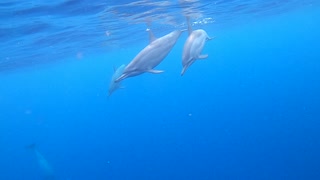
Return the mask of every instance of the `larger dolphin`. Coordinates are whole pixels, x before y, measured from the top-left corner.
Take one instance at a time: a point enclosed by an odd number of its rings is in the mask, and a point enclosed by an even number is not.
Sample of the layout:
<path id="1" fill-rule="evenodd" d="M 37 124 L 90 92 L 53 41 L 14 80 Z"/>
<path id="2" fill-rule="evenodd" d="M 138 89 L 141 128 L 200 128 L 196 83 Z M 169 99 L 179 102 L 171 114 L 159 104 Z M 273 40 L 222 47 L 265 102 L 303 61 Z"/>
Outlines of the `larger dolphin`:
<path id="1" fill-rule="evenodd" d="M 35 144 L 32 144 L 26 147 L 30 149 L 34 152 L 38 162 L 38 164 L 43 174 L 45 180 L 53 180 L 55 179 L 54 172 L 52 168 L 48 162 L 44 157 L 39 151 Z"/>
<path id="2" fill-rule="evenodd" d="M 189 18 L 187 18 L 188 28 L 189 35 L 185 43 L 182 56 L 182 62 L 183 68 L 181 72 L 181 76 L 185 73 L 188 67 L 192 64 L 198 59 L 204 59 L 208 57 L 208 55 L 206 54 L 201 55 L 201 53 L 205 44 L 206 41 L 211 39 L 204 30 L 200 29 L 192 31 L 191 25 L 189 21 Z"/>
<path id="3" fill-rule="evenodd" d="M 155 67 L 167 56 L 177 41 L 183 31 L 179 30 L 174 31 L 160 38 L 156 39 L 153 34 L 151 30 L 148 29 L 150 40 L 150 41 L 149 45 L 144 48 L 126 67 L 123 73 L 120 77 L 115 80 L 115 82 L 118 82 L 126 78 L 136 76 L 146 72 L 147 72 L 156 74 L 164 72 L 162 70 L 158 70 L 152 69 Z"/>

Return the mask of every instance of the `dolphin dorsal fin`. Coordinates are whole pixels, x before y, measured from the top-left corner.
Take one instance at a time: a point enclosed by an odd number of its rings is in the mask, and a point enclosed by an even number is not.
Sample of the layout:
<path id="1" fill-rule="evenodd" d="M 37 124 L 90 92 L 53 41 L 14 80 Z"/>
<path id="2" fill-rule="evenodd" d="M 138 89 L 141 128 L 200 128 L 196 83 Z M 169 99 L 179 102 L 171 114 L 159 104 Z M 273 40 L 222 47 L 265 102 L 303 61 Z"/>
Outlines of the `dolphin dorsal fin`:
<path id="1" fill-rule="evenodd" d="M 151 43 L 156 40 L 156 38 L 153 33 L 151 29 L 147 28 L 146 32 L 147 30 L 149 34 L 149 43 Z"/>
<path id="2" fill-rule="evenodd" d="M 189 35 L 191 34 L 193 30 L 192 31 L 192 27 L 190 22 L 190 18 L 188 15 L 186 18 L 188 27 L 188 31 Z"/>

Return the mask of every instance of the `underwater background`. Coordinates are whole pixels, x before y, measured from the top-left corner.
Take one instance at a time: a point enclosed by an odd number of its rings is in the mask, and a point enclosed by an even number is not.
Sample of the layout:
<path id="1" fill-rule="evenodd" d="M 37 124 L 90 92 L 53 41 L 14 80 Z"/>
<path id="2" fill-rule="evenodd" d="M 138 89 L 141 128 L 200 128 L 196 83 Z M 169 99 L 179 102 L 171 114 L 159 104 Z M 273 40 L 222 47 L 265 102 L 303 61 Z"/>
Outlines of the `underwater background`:
<path id="1" fill-rule="evenodd" d="M 187 180 L 238 179 L 292 179 L 316 180 L 320 178 L 320 2 L 311 0 L 301 1 L 224 0 L 216 1 L 109 1 L 33 1 L 16 1 L 0 2 L 0 37 L 1 41 L 0 54 L 0 180 L 43 179 L 79 180 L 86 179 L 131 179 L 146 180 L 183 179 Z M 176 29 L 186 29 L 186 13 L 191 15 L 194 29 L 203 29 L 214 39 L 206 42 L 203 53 L 209 55 L 208 59 L 196 61 L 181 78 L 181 51 L 189 33 L 184 32 L 170 53 L 156 69 L 165 70 L 160 75 L 147 73 L 123 80 L 124 89 L 119 89 L 108 97 L 108 88 L 114 68 L 130 62 L 148 43 L 147 27 L 153 29 L 155 36 L 160 37 Z M 43 167 L 47 162 L 53 170 L 54 177 L 46 177 Z M 32 150 L 31 145 L 36 145 L 36 157 Z M 41 165 L 37 151 L 43 160 Z"/>

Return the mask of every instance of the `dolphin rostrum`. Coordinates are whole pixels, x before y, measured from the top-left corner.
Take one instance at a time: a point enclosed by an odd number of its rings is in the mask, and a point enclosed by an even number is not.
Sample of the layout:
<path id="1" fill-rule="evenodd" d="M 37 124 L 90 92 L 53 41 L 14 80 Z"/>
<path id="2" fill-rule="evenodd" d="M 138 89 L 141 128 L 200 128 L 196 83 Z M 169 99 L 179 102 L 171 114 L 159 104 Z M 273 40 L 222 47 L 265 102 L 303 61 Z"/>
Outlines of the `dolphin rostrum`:
<path id="1" fill-rule="evenodd" d="M 200 29 L 192 31 L 191 25 L 189 21 L 189 18 L 187 18 L 188 25 L 188 29 L 189 35 L 184 45 L 184 47 L 182 57 L 182 62 L 183 68 L 181 72 L 181 76 L 184 74 L 188 67 L 192 64 L 198 59 L 205 59 L 209 56 L 206 54 L 201 55 L 201 52 L 204 47 L 206 41 L 211 39 L 204 30 Z"/>
<path id="2" fill-rule="evenodd" d="M 119 67 L 120 68 L 114 69 L 114 74 L 113 74 L 110 82 L 108 94 L 109 96 L 115 91 L 120 88 L 124 88 L 121 86 L 121 82 L 115 82 L 115 80 L 121 76 L 125 68 L 125 65 L 124 64 Z"/>
<path id="3" fill-rule="evenodd" d="M 136 76 L 146 72 L 157 74 L 164 72 L 162 70 L 158 70 L 152 69 L 155 67 L 167 56 L 177 41 L 183 31 L 181 30 L 176 30 L 160 38 L 156 39 L 150 29 L 146 29 L 149 33 L 149 37 L 150 41 L 149 45 L 147 46 L 141 51 L 139 53 L 125 68 L 124 71 L 120 77 L 115 80 L 115 82 L 120 82 L 120 81 L 130 77 Z"/>
<path id="4" fill-rule="evenodd" d="M 43 174 L 45 180 L 51 180 L 55 179 L 54 172 L 52 168 L 48 162 L 44 157 L 39 151 L 35 144 L 30 144 L 32 145 L 27 146 L 27 148 L 32 150 L 34 152 L 38 162 L 38 164 Z"/>

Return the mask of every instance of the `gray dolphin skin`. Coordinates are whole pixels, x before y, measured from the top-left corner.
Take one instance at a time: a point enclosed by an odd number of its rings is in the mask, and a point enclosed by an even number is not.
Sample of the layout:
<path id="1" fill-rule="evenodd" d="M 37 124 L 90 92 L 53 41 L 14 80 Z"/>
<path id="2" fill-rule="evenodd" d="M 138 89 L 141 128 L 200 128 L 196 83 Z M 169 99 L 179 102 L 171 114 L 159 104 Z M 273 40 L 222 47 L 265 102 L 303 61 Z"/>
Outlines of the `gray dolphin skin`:
<path id="1" fill-rule="evenodd" d="M 207 40 L 211 40 L 213 38 L 210 38 L 204 30 L 200 29 L 192 31 L 192 29 L 188 18 L 187 17 L 189 35 L 185 43 L 182 56 L 182 62 L 183 68 L 181 72 L 181 76 L 183 76 L 187 69 L 198 59 L 204 59 L 208 57 L 208 55 L 207 54 L 201 55 L 201 53 Z"/>
<path id="2" fill-rule="evenodd" d="M 113 74 L 109 85 L 108 96 L 111 96 L 112 93 L 118 89 L 122 88 L 121 83 L 122 82 L 115 82 L 116 79 L 120 77 L 123 73 L 125 68 L 125 65 L 124 64 L 119 67 L 120 68 L 114 69 L 114 74 Z"/>
<path id="3" fill-rule="evenodd" d="M 183 31 L 179 30 L 174 31 L 160 38 L 156 39 L 153 35 L 152 31 L 148 29 L 150 40 L 150 41 L 149 45 L 144 48 L 126 67 L 123 73 L 120 77 L 115 80 L 115 82 L 120 82 L 120 81 L 130 77 L 136 76 L 146 72 L 157 74 L 164 72 L 161 70 L 157 70 L 153 69 L 155 67 L 162 62 L 162 61 L 169 53 L 177 41 Z"/>
<path id="4" fill-rule="evenodd" d="M 39 153 L 37 146 L 36 148 L 36 144 L 32 144 L 26 147 L 34 152 L 38 162 L 38 164 L 43 174 L 45 180 L 53 180 L 55 179 L 54 172 L 52 168 L 48 162 L 40 152 Z"/>

